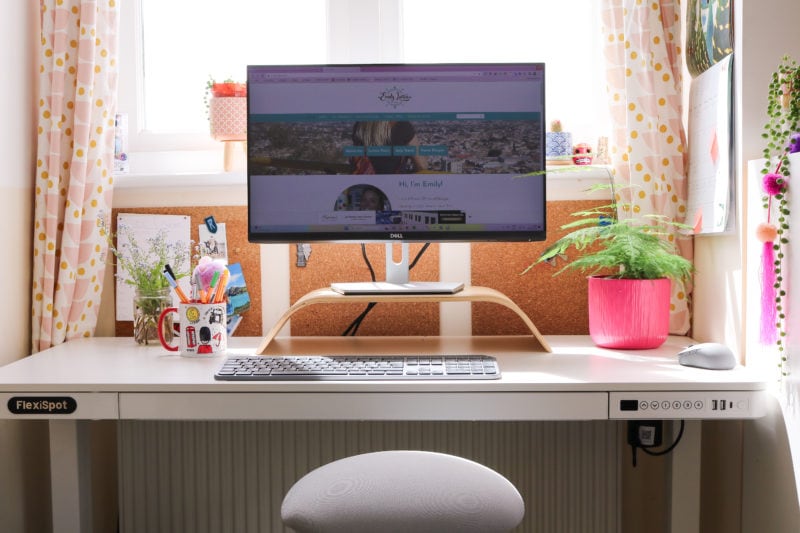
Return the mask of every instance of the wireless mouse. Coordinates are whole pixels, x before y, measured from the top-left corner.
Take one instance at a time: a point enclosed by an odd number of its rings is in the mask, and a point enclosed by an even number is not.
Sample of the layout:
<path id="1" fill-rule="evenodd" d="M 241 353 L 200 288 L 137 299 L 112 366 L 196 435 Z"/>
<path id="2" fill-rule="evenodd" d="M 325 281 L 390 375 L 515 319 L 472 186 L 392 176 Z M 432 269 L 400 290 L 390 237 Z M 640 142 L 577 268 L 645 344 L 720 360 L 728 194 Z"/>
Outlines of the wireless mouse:
<path id="1" fill-rule="evenodd" d="M 726 370 L 734 368 L 737 363 L 736 358 L 730 348 L 723 344 L 710 342 L 691 345 L 678 353 L 678 357 L 680 365 L 716 370 Z"/>

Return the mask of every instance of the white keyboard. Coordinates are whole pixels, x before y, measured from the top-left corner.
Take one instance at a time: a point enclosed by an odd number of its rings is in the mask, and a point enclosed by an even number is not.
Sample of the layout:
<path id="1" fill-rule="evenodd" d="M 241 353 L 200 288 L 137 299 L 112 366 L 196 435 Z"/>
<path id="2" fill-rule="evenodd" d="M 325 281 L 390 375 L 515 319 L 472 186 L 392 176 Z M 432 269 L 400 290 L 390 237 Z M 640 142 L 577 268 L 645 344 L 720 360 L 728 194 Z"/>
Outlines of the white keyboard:
<path id="1" fill-rule="evenodd" d="M 499 379 L 500 373 L 496 358 L 484 355 L 373 356 L 234 356 L 228 357 L 214 377 L 218 380 L 249 381 L 290 380 L 426 380 L 437 379 L 452 380 Z"/>

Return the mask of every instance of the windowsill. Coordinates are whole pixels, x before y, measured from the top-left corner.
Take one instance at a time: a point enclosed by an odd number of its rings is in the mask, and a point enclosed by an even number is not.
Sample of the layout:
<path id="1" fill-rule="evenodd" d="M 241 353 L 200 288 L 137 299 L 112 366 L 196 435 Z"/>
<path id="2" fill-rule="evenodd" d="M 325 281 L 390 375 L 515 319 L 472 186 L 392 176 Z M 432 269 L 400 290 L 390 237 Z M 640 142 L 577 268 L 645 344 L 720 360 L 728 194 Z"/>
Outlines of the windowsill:
<path id="1" fill-rule="evenodd" d="M 244 171 L 222 172 L 191 172 L 167 174 L 115 174 L 115 189 L 132 190 L 143 188 L 183 188 L 188 186 L 199 189 L 204 188 L 224 187 L 242 185 L 246 185 L 246 175 Z"/>
<path id="2" fill-rule="evenodd" d="M 246 175 L 243 171 L 231 172 L 186 173 L 174 174 L 124 174 L 115 176 L 115 182 L 113 204 L 115 208 L 177 206 L 225 206 L 246 205 L 247 199 L 246 194 L 247 188 Z"/>
<path id="3" fill-rule="evenodd" d="M 547 188 L 547 201 L 585 200 L 597 197 L 587 195 L 587 190 L 596 184 L 609 182 L 611 170 L 611 165 L 590 165 L 586 166 L 568 165 L 558 165 L 552 166 L 548 165 Z"/>
<path id="4" fill-rule="evenodd" d="M 187 172 L 163 173 L 119 174 L 115 176 L 114 207 L 204 206 L 237 205 L 246 205 L 247 178 L 244 169 L 231 172 Z M 548 201 L 583 200 L 587 199 L 587 191 L 591 186 L 608 180 L 609 166 L 548 166 L 547 193 Z"/>
<path id="5" fill-rule="evenodd" d="M 244 150 L 233 150 L 232 172 L 223 171 L 223 150 L 220 142 L 220 149 L 212 150 L 153 152 L 135 152 L 129 154 L 129 164 L 133 172 L 126 174 L 114 174 L 115 183 L 113 205 L 119 208 L 141 207 L 246 205 L 246 179 Z"/>

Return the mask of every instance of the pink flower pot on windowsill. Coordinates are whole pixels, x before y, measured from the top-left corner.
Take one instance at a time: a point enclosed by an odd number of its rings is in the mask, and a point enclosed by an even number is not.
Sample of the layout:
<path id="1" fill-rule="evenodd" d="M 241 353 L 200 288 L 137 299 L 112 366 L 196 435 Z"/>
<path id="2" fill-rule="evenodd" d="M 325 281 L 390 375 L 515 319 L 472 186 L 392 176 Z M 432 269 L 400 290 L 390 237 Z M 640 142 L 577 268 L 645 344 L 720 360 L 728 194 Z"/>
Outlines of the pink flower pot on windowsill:
<path id="1" fill-rule="evenodd" d="M 595 344 L 601 347 L 623 349 L 649 349 L 658 347 L 667 339 L 669 332 L 669 319 L 671 283 L 667 278 L 650 280 L 619 279 L 593 276 L 588 278 L 588 304 L 590 336 Z"/>

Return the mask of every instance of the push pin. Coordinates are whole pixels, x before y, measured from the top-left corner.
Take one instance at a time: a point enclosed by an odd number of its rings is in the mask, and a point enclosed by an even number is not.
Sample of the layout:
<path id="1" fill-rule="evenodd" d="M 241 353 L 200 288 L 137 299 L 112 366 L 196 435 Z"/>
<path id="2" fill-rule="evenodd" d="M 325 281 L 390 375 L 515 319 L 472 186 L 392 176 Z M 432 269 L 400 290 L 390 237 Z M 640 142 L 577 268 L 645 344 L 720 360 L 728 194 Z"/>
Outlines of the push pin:
<path id="1" fill-rule="evenodd" d="M 545 263 L 553 267 L 557 266 L 557 262 L 559 258 L 560 259 L 564 261 L 568 261 L 568 256 L 565 254 L 558 254 L 554 256 L 543 261 Z"/>
<path id="2" fill-rule="evenodd" d="M 204 219 L 206 226 L 210 233 L 212 233 L 212 234 L 217 232 L 218 228 L 217 224 L 213 216 L 209 216 Z"/>
<path id="3" fill-rule="evenodd" d="M 311 244 L 296 243 L 296 267 L 306 267 L 311 251 Z"/>

